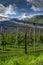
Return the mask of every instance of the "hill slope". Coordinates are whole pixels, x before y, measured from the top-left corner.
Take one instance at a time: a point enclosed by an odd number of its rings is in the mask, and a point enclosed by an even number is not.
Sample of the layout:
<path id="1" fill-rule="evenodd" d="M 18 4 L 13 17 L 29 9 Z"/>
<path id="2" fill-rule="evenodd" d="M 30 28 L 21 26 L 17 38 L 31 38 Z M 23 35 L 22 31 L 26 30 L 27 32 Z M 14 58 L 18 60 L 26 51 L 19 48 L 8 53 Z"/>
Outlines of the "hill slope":
<path id="1" fill-rule="evenodd" d="M 43 15 L 37 15 L 35 16 L 28 20 L 30 21 L 27 22 L 31 22 L 42 23 L 43 25 Z"/>

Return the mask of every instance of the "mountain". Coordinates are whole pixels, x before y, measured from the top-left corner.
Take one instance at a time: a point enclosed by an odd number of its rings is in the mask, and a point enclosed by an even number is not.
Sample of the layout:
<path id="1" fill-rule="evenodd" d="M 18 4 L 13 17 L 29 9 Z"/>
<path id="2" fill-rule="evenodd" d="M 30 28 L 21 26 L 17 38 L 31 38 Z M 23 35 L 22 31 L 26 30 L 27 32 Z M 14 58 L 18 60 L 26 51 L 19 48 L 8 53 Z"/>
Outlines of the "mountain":
<path id="1" fill-rule="evenodd" d="M 32 22 L 39 23 L 43 23 L 43 15 L 37 15 L 33 17 L 27 20 L 30 20 L 27 22 Z"/>
<path id="2" fill-rule="evenodd" d="M 35 23 L 39 24 L 37 23 L 41 23 L 42 27 L 43 25 L 43 15 L 39 15 L 35 16 L 31 18 L 27 21 L 20 20 L 13 18 L 15 19 L 6 20 L 0 21 L 0 30 L 1 32 L 1 28 L 2 26 L 3 30 L 6 30 L 7 28 L 7 32 L 15 32 L 15 27 L 20 27 L 19 26 L 23 28 L 24 28 L 24 24 L 28 24 L 31 23 L 31 24 Z M 2 17 L 0 17 L 0 18 L 4 18 Z M 22 30 L 25 31 L 25 29 Z M 26 27 L 28 28 L 27 25 Z M 17 32 L 17 28 L 16 29 Z M 21 26 L 21 24 L 22 24 L 22 25 Z M 12 27 L 13 27 L 13 28 L 12 29 Z M 21 30 L 21 29 L 20 28 L 20 30 Z M 42 32 L 43 32 L 43 31 L 42 30 Z"/>
<path id="3" fill-rule="evenodd" d="M 0 26 L 1 28 L 1 26 L 4 27 L 12 27 L 17 26 L 21 26 L 21 24 L 25 23 L 23 24 L 28 23 L 42 23 L 43 25 L 43 15 L 37 15 L 31 18 L 28 18 L 28 20 L 21 20 L 13 18 L 14 19 L 9 19 L 6 17 L 0 17 L 0 20 L 1 20 L 3 21 L 0 21 Z M 3 20 L 1 19 L 5 19 Z"/>
<path id="4" fill-rule="evenodd" d="M 7 33 L 10 32 L 17 32 L 17 27 L 19 27 L 19 26 L 23 28 L 24 26 L 20 24 L 22 23 L 26 23 L 26 21 L 24 21 L 16 19 L 10 19 L 12 20 L 8 20 L 0 21 L 0 32 L 3 31 L 3 34 L 7 29 Z M 25 31 L 24 29 L 23 31 Z M 20 30 L 21 30 L 21 29 L 20 28 Z"/>
<path id="5" fill-rule="evenodd" d="M 32 15 L 29 16 L 25 14 L 22 15 L 17 18 L 20 20 L 26 21 L 26 23 L 29 22 L 27 23 L 31 22 L 31 23 L 33 22 L 36 23 L 34 22 L 39 23 L 43 23 L 43 15 L 39 15 L 41 14 L 30 16 Z"/>
<path id="6" fill-rule="evenodd" d="M 7 20 L 8 19 L 2 20 L 0 22 L 0 27 L 6 28 L 5 27 L 9 28 L 9 27 L 20 26 L 18 25 L 22 26 L 18 23 L 26 23 L 26 21 L 20 20 L 13 18 L 15 19 L 11 19 Z M 2 18 L 3 18 L 3 17 L 2 16 Z"/>

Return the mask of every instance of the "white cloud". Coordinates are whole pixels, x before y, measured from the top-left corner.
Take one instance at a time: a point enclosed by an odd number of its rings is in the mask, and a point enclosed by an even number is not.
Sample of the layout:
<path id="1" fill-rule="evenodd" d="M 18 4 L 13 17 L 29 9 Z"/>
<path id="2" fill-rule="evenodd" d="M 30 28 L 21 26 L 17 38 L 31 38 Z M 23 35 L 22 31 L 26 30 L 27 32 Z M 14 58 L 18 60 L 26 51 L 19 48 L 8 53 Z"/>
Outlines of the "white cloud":
<path id="1" fill-rule="evenodd" d="M 31 7 L 34 8 L 36 10 L 37 9 L 38 11 L 40 9 L 43 10 L 43 0 L 27 0 L 27 2 L 30 2 L 30 3 L 34 4 L 35 7 Z M 35 8 L 36 8 L 36 9 Z"/>
<path id="2" fill-rule="evenodd" d="M 14 9 L 12 5 L 9 5 L 5 10 L 5 14 L 16 14 L 16 11 L 15 13 Z"/>
<path id="3" fill-rule="evenodd" d="M 27 0 L 27 2 L 33 1 L 31 0 Z"/>
<path id="4" fill-rule="evenodd" d="M 7 16 L 8 18 L 8 14 L 12 15 L 13 13 L 15 16 L 16 12 L 15 10 L 14 12 L 14 8 L 13 5 L 10 5 L 6 7 L 1 4 L 0 5 L 0 16 Z"/>
<path id="5" fill-rule="evenodd" d="M 33 5 L 32 5 L 31 9 L 35 11 L 41 11 L 41 9 L 36 7 Z"/>
<path id="6" fill-rule="evenodd" d="M 3 14 L 6 8 L 4 8 L 6 7 L 1 4 L 0 5 L 0 14 Z"/>

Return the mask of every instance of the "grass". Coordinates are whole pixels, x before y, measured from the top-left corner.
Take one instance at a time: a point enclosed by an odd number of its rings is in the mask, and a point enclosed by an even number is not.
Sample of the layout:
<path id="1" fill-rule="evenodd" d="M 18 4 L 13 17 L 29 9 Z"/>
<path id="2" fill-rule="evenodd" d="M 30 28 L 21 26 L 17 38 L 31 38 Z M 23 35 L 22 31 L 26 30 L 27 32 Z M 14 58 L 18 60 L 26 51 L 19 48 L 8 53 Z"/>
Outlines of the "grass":
<path id="1" fill-rule="evenodd" d="M 21 56 L 14 56 L 10 57 L 10 55 L 8 58 L 8 56 L 4 58 L 3 57 L 0 61 L 0 65 L 43 65 L 43 53 L 41 53 L 37 55 L 30 54 L 30 55 L 27 54 L 26 56 L 25 54 Z M 4 60 L 5 60 L 5 61 L 4 62 Z"/>
<path id="2" fill-rule="evenodd" d="M 15 47 L 16 48 L 12 47 L 9 46 L 8 48 L 8 45 L 4 51 L 3 50 L 1 46 L 0 49 L 1 47 L 0 52 L 0 65 L 43 65 L 43 51 L 37 51 L 34 53 L 35 52 L 30 52 L 32 48 L 32 47 L 29 48 L 28 46 L 28 54 L 25 54 L 24 49 L 24 47 L 18 47 L 17 48 Z M 41 48 L 42 49 L 43 49 L 42 45 Z M 40 47 L 39 48 L 40 50 Z"/>

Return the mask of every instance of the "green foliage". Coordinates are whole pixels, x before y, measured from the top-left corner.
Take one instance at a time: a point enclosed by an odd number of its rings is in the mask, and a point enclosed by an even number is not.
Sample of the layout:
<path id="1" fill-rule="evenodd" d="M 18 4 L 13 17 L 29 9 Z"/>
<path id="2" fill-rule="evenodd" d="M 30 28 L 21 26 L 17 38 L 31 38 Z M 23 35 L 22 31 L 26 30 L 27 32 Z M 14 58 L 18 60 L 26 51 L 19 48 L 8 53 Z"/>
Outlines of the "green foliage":
<path id="1" fill-rule="evenodd" d="M 9 58 L 6 57 L 6 60 L 4 56 L 4 58 L 1 59 L 3 60 L 0 60 L 0 65 L 43 65 L 43 53 L 41 54 L 38 55 L 38 56 L 30 54 L 30 55 L 17 56 L 9 57 L 11 58 L 7 57 Z M 4 60 L 5 60 L 5 61 L 4 62 Z"/>
<path id="2" fill-rule="evenodd" d="M 1 36 L 1 46 L 3 46 L 3 51 L 5 47 L 6 47 L 7 43 L 5 39 L 5 38 L 4 34 L 1 34 L 2 38 Z"/>
<path id="3" fill-rule="evenodd" d="M 13 44 L 14 45 L 15 44 L 16 36 L 14 34 L 10 33 L 11 34 L 7 34 L 5 35 L 5 39 L 7 43 L 7 45 L 12 45 Z"/>
<path id="4" fill-rule="evenodd" d="M 41 54 L 41 53 L 39 55 L 37 54 L 37 56 L 32 54 L 29 55 L 27 54 L 27 55 L 23 55 L 24 54 L 24 47 L 22 48 L 22 47 L 19 47 L 23 45 L 24 46 L 24 43 L 25 43 L 25 36 L 24 36 L 25 34 L 24 33 L 18 33 L 18 35 L 17 34 L 12 34 L 11 32 L 10 34 L 0 34 L 1 36 L 0 36 L 0 47 L 1 47 L 1 44 L 5 51 L 4 51 L 3 50 L 0 52 L 0 65 L 43 65 L 43 53 Z M 32 47 L 28 48 L 29 51 L 31 51 L 33 47 L 33 44 L 34 44 L 34 34 L 30 34 L 30 35 L 27 33 L 27 41 L 26 41 L 28 45 L 30 45 Z M 43 34 L 36 34 L 36 44 L 39 46 L 39 43 L 41 43 L 43 45 Z M 11 45 L 12 46 L 13 45 L 13 47 L 16 45 L 18 46 L 18 48 L 12 48 L 12 47 L 8 47 L 6 48 L 6 46 Z M 14 56 L 14 55 L 18 55 L 18 56 Z M 42 45 L 41 48 L 43 49 Z M 16 42 L 18 43 L 16 44 Z M 13 52 L 12 50 L 14 50 Z M 1 48 L 0 49 L 1 50 Z M 4 56 L 2 57 L 2 56 Z M 16 41 L 17 40 L 17 41 Z M 40 47 L 39 47 L 40 48 Z M 30 49 L 30 50 L 29 49 Z M 37 52 L 38 53 L 38 52 Z M 10 58 L 9 58 L 10 57 Z"/>
<path id="5" fill-rule="evenodd" d="M 0 39 L 1 37 L 0 41 L 0 45 L 4 46 L 9 45 L 24 45 L 25 41 L 25 34 L 23 33 L 18 33 L 18 35 L 16 34 L 11 33 L 9 34 L 1 34 L 1 35 Z M 33 45 L 34 41 L 34 34 L 30 34 L 30 36 L 27 32 L 27 40 L 26 41 L 28 45 Z M 36 43 L 38 44 L 39 43 L 43 43 L 43 34 L 36 34 Z M 16 44 L 16 42 L 17 42 L 17 43 Z"/>
<path id="6" fill-rule="evenodd" d="M 40 36 L 40 43 L 43 43 L 43 34 L 41 35 Z"/>
<path id="7" fill-rule="evenodd" d="M 24 34 L 20 33 L 18 33 L 17 41 L 18 45 L 24 45 Z"/>

